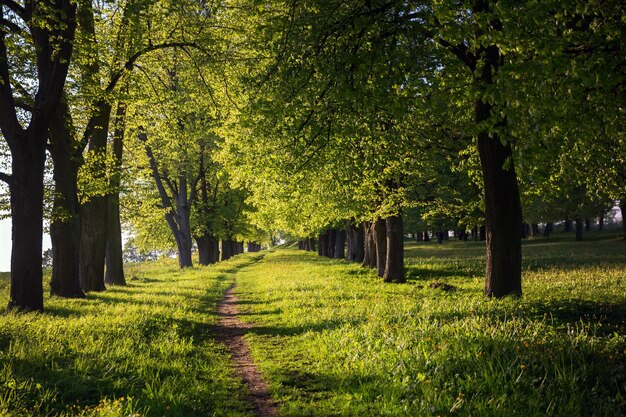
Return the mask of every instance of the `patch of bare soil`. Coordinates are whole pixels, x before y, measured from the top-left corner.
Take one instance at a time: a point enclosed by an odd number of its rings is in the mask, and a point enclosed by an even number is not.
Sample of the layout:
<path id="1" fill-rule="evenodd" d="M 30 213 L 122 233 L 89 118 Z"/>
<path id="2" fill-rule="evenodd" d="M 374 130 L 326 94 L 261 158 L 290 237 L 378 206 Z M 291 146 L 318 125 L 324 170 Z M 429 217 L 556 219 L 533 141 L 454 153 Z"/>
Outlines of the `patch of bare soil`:
<path id="1" fill-rule="evenodd" d="M 234 294 L 235 283 L 226 292 L 217 309 L 219 320 L 215 330 L 217 340 L 225 344 L 230 351 L 237 375 L 242 379 L 249 389 L 247 399 L 253 406 L 258 417 L 274 417 L 278 415 L 276 407 L 269 393 L 268 387 L 251 357 L 249 348 L 244 336 L 251 325 L 245 323 L 238 319 L 237 298 Z"/>

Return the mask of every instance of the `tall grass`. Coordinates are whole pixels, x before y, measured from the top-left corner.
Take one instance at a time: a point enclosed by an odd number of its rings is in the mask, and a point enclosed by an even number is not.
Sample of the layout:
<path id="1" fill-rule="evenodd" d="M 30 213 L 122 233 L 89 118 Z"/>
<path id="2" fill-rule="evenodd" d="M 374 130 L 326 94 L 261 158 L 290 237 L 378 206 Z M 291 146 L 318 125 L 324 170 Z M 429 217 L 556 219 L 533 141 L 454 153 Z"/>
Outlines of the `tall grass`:
<path id="1" fill-rule="evenodd" d="M 244 400 L 245 391 L 232 372 L 227 351 L 212 338 L 211 326 L 216 323 L 215 306 L 237 271 L 255 260 L 253 256 L 240 256 L 217 266 L 195 268 L 182 271 L 170 260 L 128 267 L 128 287 L 112 287 L 102 293 L 91 293 L 86 300 L 65 300 L 53 297 L 45 300 L 46 308 L 44 313 L 17 314 L 6 311 L 0 318 L 0 416 L 141 416 L 191 416 L 195 415 L 240 416 L 250 415 L 250 407 Z M 6 305 L 8 295 L 5 287 L 0 295 L 0 303 Z"/>
<path id="2" fill-rule="evenodd" d="M 314 254 L 291 250 L 278 251 L 266 257 L 264 261 L 242 271 L 237 277 L 246 319 L 256 325 L 248 336 L 256 360 L 269 380 L 272 393 L 278 398 L 285 416 L 329 415 L 334 416 L 435 416 L 442 415 L 485 416 L 626 416 L 626 246 L 612 239 L 587 243 L 532 242 L 524 247 L 524 299 L 487 300 L 482 296 L 484 255 L 480 243 L 408 244 L 409 284 L 383 284 L 372 271 L 340 261 L 319 258 Z M 432 285 L 443 282 L 453 287 Z"/>

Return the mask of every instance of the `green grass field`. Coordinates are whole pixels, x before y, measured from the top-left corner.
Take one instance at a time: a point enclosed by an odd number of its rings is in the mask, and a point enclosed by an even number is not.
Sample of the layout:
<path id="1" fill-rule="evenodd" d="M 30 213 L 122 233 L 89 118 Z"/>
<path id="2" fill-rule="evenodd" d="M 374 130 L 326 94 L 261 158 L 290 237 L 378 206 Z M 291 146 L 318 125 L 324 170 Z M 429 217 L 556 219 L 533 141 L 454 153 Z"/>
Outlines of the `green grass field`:
<path id="1" fill-rule="evenodd" d="M 578 243 L 558 239 L 528 241 L 524 246 L 524 298 L 487 301 L 482 295 L 484 246 L 479 242 L 407 243 L 408 284 L 383 284 L 370 269 L 289 248 L 242 256 L 216 266 L 179 271 L 170 260 L 129 267 L 130 286 L 90 295 L 87 300 L 46 299 L 46 312 L 21 315 L 4 312 L 0 322 L 0 415 L 136 416 L 253 415 L 244 400 L 245 388 L 234 378 L 225 349 L 214 341 L 210 330 L 216 319 L 213 311 L 222 293 L 236 279 L 242 320 L 255 324 L 246 337 L 283 416 L 626 416 L 626 244 L 613 236 L 593 235 L 588 242 Z M 7 285 L 2 286 L 0 303 L 7 303 Z"/>

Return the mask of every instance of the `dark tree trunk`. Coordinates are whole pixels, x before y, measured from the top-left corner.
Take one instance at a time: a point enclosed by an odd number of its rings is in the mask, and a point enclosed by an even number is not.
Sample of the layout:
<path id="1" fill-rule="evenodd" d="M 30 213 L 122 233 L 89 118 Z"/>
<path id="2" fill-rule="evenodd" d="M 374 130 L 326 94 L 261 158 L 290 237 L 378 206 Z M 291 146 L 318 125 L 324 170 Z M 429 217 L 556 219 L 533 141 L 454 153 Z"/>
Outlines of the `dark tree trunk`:
<path id="1" fill-rule="evenodd" d="M 444 232 L 440 230 L 436 232 L 437 238 L 437 242 L 441 245 L 444 239 Z"/>
<path id="2" fill-rule="evenodd" d="M 90 200 L 81 206 L 81 217 L 80 262 L 80 283 L 84 291 L 105 291 L 104 279 L 106 244 L 106 234 L 108 197 L 104 195 L 90 196 Z M 94 123 L 95 127 L 89 141 L 89 151 L 97 155 L 105 155 L 111 109 L 111 105 L 105 103 L 100 106 Z M 103 180 L 106 173 L 106 166 L 104 160 L 93 163 L 94 169 L 91 174 L 96 178 Z"/>
<path id="3" fill-rule="evenodd" d="M 528 237 L 530 233 L 530 226 L 529 224 L 524 222 L 522 225 L 522 229 L 521 238 L 524 239 L 528 238 Z"/>
<path id="4" fill-rule="evenodd" d="M 232 256 L 232 247 L 233 249 L 232 241 L 228 239 L 226 240 L 222 239 L 221 261 L 225 261 L 231 258 Z"/>
<path id="5" fill-rule="evenodd" d="M 623 238 L 626 242 L 626 198 L 621 198 L 619 206 L 620 210 L 622 219 Z"/>
<path id="6" fill-rule="evenodd" d="M 348 220 L 346 228 L 346 239 L 347 247 L 346 260 L 350 262 L 354 262 L 356 257 L 356 234 L 355 236 L 356 227 Z"/>
<path id="7" fill-rule="evenodd" d="M 424 231 L 426 232 L 423 232 L 423 241 L 426 242 L 430 242 L 430 236 L 428 231 Z"/>
<path id="8" fill-rule="evenodd" d="M 19 145 L 12 152 L 12 173 L 10 185 L 10 193 L 12 228 L 11 281 L 9 308 L 13 308 L 26 311 L 43 310 L 42 255 L 43 211 L 43 187 L 45 152 L 44 141 L 46 136 L 45 132 L 38 132 L 40 137 L 27 135 L 22 138 L 17 138 Z"/>
<path id="9" fill-rule="evenodd" d="M 401 215 L 386 218 L 386 263 L 383 278 L 385 282 L 397 282 L 401 283 L 406 281 L 404 265 L 403 261 L 404 257 L 404 247 L 403 242 L 404 238 L 403 233 L 403 220 Z"/>
<path id="10" fill-rule="evenodd" d="M 323 233 L 319 235 L 318 240 L 319 243 L 317 248 L 318 256 L 324 256 L 325 246 L 326 242 L 326 238 L 325 233 Z"/>
<path id="11" fill-rule="evenodd" d="M 521 296 L 521 236 L 522 214 L 520 198 L 510 141 L 503 141 L 498 132 L 488 128 L 478 132 L 478 148 L 481 164 L 484 187 L 485 213 L 486 250 L 485 294 L 490 297 L 502 297 L 512 294 Z M 477 47 L 477 59 L 482 63 L 474 74 L 474 83 L 478 90 L 483 92 L 494 85 L 494 75 L 502 64 L 501 50 L 495 45 Z M 474 102 L 476 123 L 480 126 L 494 117 L 493 105 L 480 96 Z M 480 1 L 474 4 L 474 12 L 492 12 L 490 2 Z M 496 127 L 506 128 L 506 120 L 501 120 Z"/>
<path id="12" fill-rule="evenodd" d="M 540 232 L 539 231 L 539 225 L 536 223 L 532 223 L 531 228 L 531 236 L 534 237 L 539 236 Z"/>
<path id="13" fill-rule="evenodd" d="M 376 262 L 377 272 L 379 277 L 383 277 L 384 275 L 386 265 L 386 256 L 387 252 L 386 243 L 387 239 L 386 234 L 386 223 L 385 219 L 377 219 L 374 223 L 375 253 L 376 251 Z"/>
<path id="14" fill-rule="evenodd" d="M 334 256 L 334 251 L 337 232 L 337 230 L 335 229 L 329 229 L 327 236 L 327 243 L 325 256 L 331 258 L 335 257 Z"/>
<path id="15" fill-rule="evenodd" d="M 585 218 L 585 230 L 586 232 L 590 232 L 591 230 L 591 222 L 590 218 Z"/>
<path id="16" fill-rule="evenodd" d="M 547 222 L 544 229 L 543 236 L 547 238 L 549 237 L 553 230 L 553 223 L 549 222 Z"/>
<path id="17" fill-rule="evenodd" d="M 121 222 L 120 219 L 119 196 L 121 181 L 121 175 L 126 109 L 125 103 L 120 102 L 117 107 L 115 123 L 115 129 L 113 137 L 112 152 L 114 160 L 114 171 L 111 177 L 111 192 L 108 197 L 108 211 L 106 216 L 107 220 L 106 247 L 105 263 L 106 267 L 105 276 L 105 283 L 113 285 L 126 285 L 125 277 L 123 267 Z"/>
<path id="18" fill-rule="evenodd" d="M 578 217 L 575 221 L 575 226 L 576 238 L 575 236 L 576 241 L 582 241 L 583 239 L 583 233 L 584 227 L 583 220 L 579 218 Z"/>
<path id="19" fill-rule="evenodd" d="M 213 237 L 210 243 L 211 243 L 211 256 L 210 260 L 213 261 L 210 263 L 217 263 L 220 259 L 220 255 L 219 240 L 217 237 Z"/>
<path id="20" fill-rule="evenodd" d="M 567 233 L 571 232 L 572 230 L 572 221 L 568 219 L 565 219 L 564 223 L 564 227 L 563 231 Z"/>
<path id="21" fill-rule="evenodd" d="M 598 231 L 603 231 L 604 225 L 605 214 L 603 213 L 602 213 L 599 218 L 598 221 Z"/>
<path id="22" fill-rule="evenodd" d="M 198 249 L 199 260 L 198 263 L 205 266 L 207 265 L 214 264 L 217 260 L 215 253 L 215 245 L 216 239 L 212 236 L 208 234 L 203 234 L 205 235 L 195 237 L 196 242 Z"/>
<path id="23" fill-rule="evenodd" d="M 336 230 L 334 250 L 334 258 L 339 259 L 343 259 L 345 256 L 346 234 L 346 231 L 342 229 Z"/>
<path id="24" fill-rule="evenodd" d="M 51 295 L 69 298 L 81 298 L 85 296 L 80 286 L 79 275 L 80 209 L 77 193 L 77 183 L 78 169 L 80 162 L 77 155 L 77 145 L 73 140 L 71 117 L 66 102 L 63 98 L 53 115 L 54 118 L 49 130 L 50 140 L 50 153 L 53 159 L 54 169 L 53 177 L 55 186 L 53 209 L 53 217 L 50 227 L 53 257 L 50 289 Z"/>
<path id="25" fill-rule="evenodd" d="M 486 241 L 487 237 L 487 230 L 485 225 L 479 227 L 479 240 L 482 241 Z"/>
<path id="26" fill-rule="evenodd" d="M 364 231 L 365 227 L 365 223 L 355 226 L 354 232 L 355 240 L 355 255 L 354 262 L 362 263 L 364 259 L 365 251 L 365 233 Z"/>

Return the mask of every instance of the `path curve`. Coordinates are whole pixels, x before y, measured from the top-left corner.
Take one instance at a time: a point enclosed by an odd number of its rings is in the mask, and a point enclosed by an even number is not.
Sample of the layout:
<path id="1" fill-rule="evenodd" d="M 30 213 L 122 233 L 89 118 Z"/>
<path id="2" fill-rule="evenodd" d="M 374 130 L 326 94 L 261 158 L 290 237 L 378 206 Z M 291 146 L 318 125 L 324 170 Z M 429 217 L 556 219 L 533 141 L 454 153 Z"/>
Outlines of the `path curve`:
<path id="1" fill-rule="evenodd" d="M 217 340 L 225 344 L 230 351 L 237 375 L 241 378 L 248 388 L 247 400 L 253 405 L 258 417 L 274 417 L 278 415 L 276 407 L 269 393 L 268 387 L 257 367 L 253 362 L 248 345 L 244 337 L 247 330 L 253 326 L 240 321 L 238 316 L 237 298 L 234 294 L 235 282 L 227 290 L 217 309 L 217 314 L 219 318 L 215 331 Z"/>

